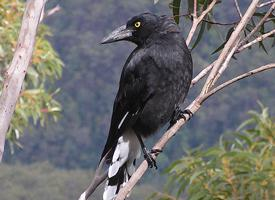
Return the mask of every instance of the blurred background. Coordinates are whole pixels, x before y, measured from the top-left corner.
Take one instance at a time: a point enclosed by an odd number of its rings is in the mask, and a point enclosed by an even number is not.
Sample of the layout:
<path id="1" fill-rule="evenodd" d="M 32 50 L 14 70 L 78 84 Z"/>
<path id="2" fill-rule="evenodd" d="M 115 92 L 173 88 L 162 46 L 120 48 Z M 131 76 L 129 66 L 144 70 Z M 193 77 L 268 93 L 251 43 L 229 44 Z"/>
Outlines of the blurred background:
<path id="1" fill-rule="evenodd" d="M 58 4 L 61 6 L 61 10 L 45 19 L 44 23 L 48 26 L 52 36 L 46 36 L 64 64 L 62 77 L 53 83 L 45 83 L 45 88 L 61 88 L 54 98 L 61 104 L 62 109 L 57 122 L 49 119 L 44 126 L 40 124 L 28 125 L 19 141 L 21 148 L 16 145 L 10 146 L 7 141 L 4 157 L 4 163 L 0 167 L 0 200 L 21 200 L 50 199 L 54 200 L 77 199 L 88 184 L 96 167 L 108 133 L 113 103 L 118 86 L 121 71 L 127 57 L 135 46 L 126 42 L 121 42 L 108 45 L 99 45 L 101 39 L 115 28 L 125 23 L 129 18 L 142 12 L 148 11 L 162 15 L 172 15 L 168 0 L 161 0 L 155 5 L 152 0 L 121 1 L 103 0 L 62 0 L 58 1 L 52 0 L 47 3 L 47 8 L 51 8 Z M 274 115 L 275 84 L 274 73 L 263 73 L 254 77 L 243 80 L 218 93 L 207 101 L 187 125 L 183 127 L 167 146 L 158 159 L 159 170 L 149 170 L 133 193 L 131 199 L 145 199 L 154 191 L 162 188 L 165 184 L 166 177 L 162 172 L 173 161 L 180 158 L 184 154 L 184 150 L 193 147 L 207 148 L 218 142 L 220 134 L 235 130 L 241 122 L 247 118 L 247 112 L 252 109 L 258 109 L 257 101 L 261 101 L 266 106 L 270 108 L 270 112 Z M 230 27 L 223 27 L 217 26 L 206 33 L 198 45 L 192 52 L 195 75 L 217 57 L 218 54 L 211 54 L 223 42 Z M 236 59 L 232 60 L 230 67 L 221 80 L 226 80 L 235 75 L 269 62 L 274 58 L 275 53 L 274 49 L 268 49 L 268 55 L 256 47 L 236 55 Z M 232 22 L 238 20 L 235 9 L 231 9 L 234 1 L 225 1 L 212 11 L 215 18 L 223 22 Z M 186 38 L 190 27 L 190 21 L 182 17 L 179 22 Z M 186 105 L 197 95 L 202 84 L 198 84 L 190 91 L 185 104 Z M 159 139 L 160 133 L 146 141 L 149 146 Z M 241 9 L 245 10 L 250 2 L 249 0 L 241 0 L 240 5 Z M 185 1 L 182 1 L 181 13 L 186 13 Z M 94 199 L 100 199 L 101 191 L 98 190 Z"/>

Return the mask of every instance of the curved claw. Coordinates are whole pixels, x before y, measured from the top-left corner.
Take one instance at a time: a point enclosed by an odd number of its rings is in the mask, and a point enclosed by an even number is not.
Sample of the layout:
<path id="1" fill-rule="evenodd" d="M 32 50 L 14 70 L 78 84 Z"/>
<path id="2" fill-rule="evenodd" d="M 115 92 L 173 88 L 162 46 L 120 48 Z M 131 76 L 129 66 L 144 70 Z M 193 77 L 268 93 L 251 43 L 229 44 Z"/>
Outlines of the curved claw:
<path id="1" fill-rule="evenodd" d="M 193 117 L 193 113 L 188 109 L 187 109 L 183 111 L 180 110 L 179 113 L 178 117 L 180 118 L 184 118 L 182 119 L 186 120 L 185 114 L 189 116 L 188 120 L 190 120 L 191 117 Z"/>
<path id="2" fill-rule="evenodd" d="M 156 170 L 158 168 L 156 162 L 151 153 L 152 151 L 156 151 L 152 149 L 149 153 L 149 151 L 145 149 L 144 153 L 144 157 L 147 162 L 149 167 L 151 168 L 155 167 Z M 156 152 L 154 153 L 158 153 L 160 152 Z"/>

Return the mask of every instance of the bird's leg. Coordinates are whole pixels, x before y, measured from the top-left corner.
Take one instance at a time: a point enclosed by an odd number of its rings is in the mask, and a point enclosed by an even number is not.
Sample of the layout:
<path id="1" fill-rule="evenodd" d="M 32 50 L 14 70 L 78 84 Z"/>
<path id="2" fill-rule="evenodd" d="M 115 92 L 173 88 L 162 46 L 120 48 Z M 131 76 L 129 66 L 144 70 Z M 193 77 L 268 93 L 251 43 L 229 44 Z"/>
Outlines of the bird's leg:
<path id="1" fill-rule="evenodd" d="M 172 118 L 170 122 L 170 124 L 168 128 L 169 130 L 179 119 L 183 118 L 186 121 L 187 120 L 185 115 L 188 115 L 189 116 L 188 121 L 193 115 L 193 114 L 189 109 L 185 109 L 183 112 L 179 107 L 180 106 L 177 106 L 173 114 Z"/>
<path id="2" fill-rule="evenodd" d="M 153 149 L 150 151 L 148 151 L 140 135 L 138 134 L 136 134 L 137 137 L 140 143 L 144 156 L 144 157 L 146 160 L 148 164 L 148 165 L 150 168 L 155 167 L 156 169 L 158 168 L 156 164 L 156 162 L 152 155 L 153 154 L 158 154 L 163 151 L 159 149 Z"/>

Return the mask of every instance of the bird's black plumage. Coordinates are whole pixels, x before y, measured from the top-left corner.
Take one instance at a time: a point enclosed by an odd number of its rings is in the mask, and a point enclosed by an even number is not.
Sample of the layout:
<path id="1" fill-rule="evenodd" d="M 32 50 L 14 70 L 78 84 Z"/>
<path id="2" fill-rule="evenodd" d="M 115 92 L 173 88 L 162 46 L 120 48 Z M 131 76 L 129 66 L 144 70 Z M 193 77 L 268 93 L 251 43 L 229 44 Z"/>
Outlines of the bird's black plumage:
<path id="1" fill-rule="evenodd" d="M 191 84 L 193 66 L 191 55 L 180 30 L 172 18 L 164 16 L 159 16 L 149 13 L 145 13 L 134 17 L 128 21 L 126 26 L 122 27 L 115 31 L 108 37 L 104 39 L 103 43 L 113 42 L 120 40 L 128 40 L 138 45 L 129 56 L 123 68 L 119 84 L 119 88 L 115 99 L 108 139 L 102 154 L 102 158 L 108 152 L 107 160 L 111 161 L 119 139 L 127 130 L 131 129 L 133 133 L 144 138 L 148 137 L 154 133 L 165 124 L 170 121 L 176 108 L 183 102 Z"/>

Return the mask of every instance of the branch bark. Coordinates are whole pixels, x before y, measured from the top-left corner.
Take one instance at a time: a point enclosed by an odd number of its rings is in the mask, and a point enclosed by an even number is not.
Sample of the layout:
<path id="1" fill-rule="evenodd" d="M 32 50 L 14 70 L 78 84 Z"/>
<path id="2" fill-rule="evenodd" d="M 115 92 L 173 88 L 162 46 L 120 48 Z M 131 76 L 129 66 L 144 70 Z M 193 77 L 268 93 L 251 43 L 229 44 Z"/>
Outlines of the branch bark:
<path id="1" fill-rule="evenodd" d="M 11 63 L 5 74 L 5 79 L 3 83 L 2 91 L 0 99 L 0 162 L 1 162 L 4 150 L 5 141 L 6 133 L 8 129 L 16 104 L 18 98 L 20 94 L 21 89 L 26 72 L 31 59 L 32 54 L 35 42 L 35 38 L 37 29 L 42 11 L 47 0 L 29 0 L 26 2 L 26 6 L 19 35 L 15 52 Z"/>
<path id="2" fill-rule="evenodd" d="M 264 16 L 252 31 L 240 42 L 239 46 L 241 46 L 245 44 L 258 30 L 261 26 L 263 24 L 264 24 L 267 19 L 275 8 L 275 3 L 273 3 L 273 4 Z"/>
<path id="3" fill-rule="evenodd" d="M 194 6 L 193 21 L 191 29 L 186 40 L 186 43 L 188 47 L 194 34 L 197 28 L 197 27 L 202 20 L 203 20 L 206 15 L 207 14 L 211 11 L 215 4 L 216 4 L 217 0 L 213 0 L 209 5 L 206 10 L 203 11 L 199 17 L 197 17 L 197 1 L 194 1 Z"/>
<path id="4" fill-rule="evenodd" d="M 236 45 L 237 40 L 239 40 L 240 36 L 240 34 L 243 29 L 249 21 L 253 15 L 256 10 L 259 0 L 253 0 L 247 10 L 243 17 L 231 35 L 228 41 L 225 45 L 222 51 L 214 65 L 211 71 L 201 92 L 201 94 L 207 93 L 214 84 L 217 79 L 215 79 L 216 74 L 217 74 L 219 69 L 223 63 L 233 47 Z"/>
<path id="5" fill-rule="evenodd" d="M 270 0 L 270 1 L 263 3 L 262 3 L 259 5 L 258 6 L 259 8 L 269 5 L 273 3 L 275 3 L 275 0 Z"/>
<path id="6" fill-rule="evenodd" d="M 240 47 L 237 51 L 238 52 L 239 52 L 253 45 L 254 44 L 264 40 L 266 38 L 274 34 L 275 36 L 275 29 L 273 29 L 273 30 L 258 37 L 254 40 Z"/>

